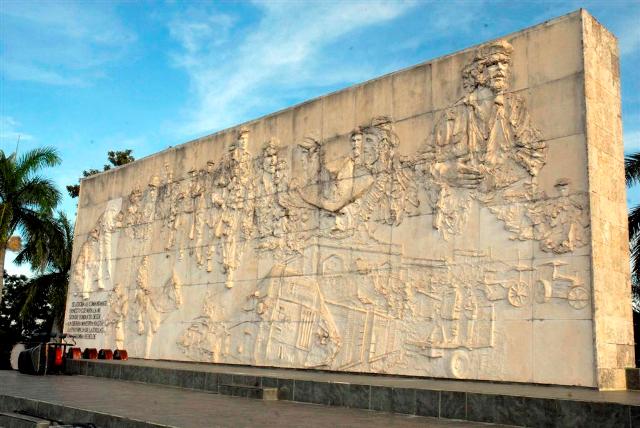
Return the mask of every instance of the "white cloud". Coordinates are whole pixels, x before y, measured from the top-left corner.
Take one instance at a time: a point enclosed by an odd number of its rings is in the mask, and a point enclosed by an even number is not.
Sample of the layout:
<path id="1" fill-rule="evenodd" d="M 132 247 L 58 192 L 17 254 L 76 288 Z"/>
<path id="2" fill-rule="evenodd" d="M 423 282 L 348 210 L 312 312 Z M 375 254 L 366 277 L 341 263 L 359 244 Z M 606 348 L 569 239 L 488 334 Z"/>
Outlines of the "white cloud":
<path id="1" fill-rule="evenodd" d="M 92 80 L 103 76 L 103 67 L 121 58 L 128 48 L 136 39 L 135 34 L 123 25 L 108 3 L 50 2 L 40 2 L 36 1 L 20 2 L 5 0 L 0 9 L 2 24 L 0 28 L 0 43 L 2 47 L 2 60 L 0 70 L 5 77 L 14 80 L 30 81 L 54 85 L 88 85 Z"/>
<path id="2" fill-rule="evenodd" d="M 260 20 L 255 26 L 234 28 L 239 19 L 214 10 L 177 16 L 170 24 L 171 35 L 181 44 L 181 50 L 173 56 L 174 64 L 186 70 L 197 103 L 182 132 L 192 134 L 228 127 L 241 119 L 252 109 L 273 103 L 277 92 L 282 97 L 303 85 L 318 86 L 354 80 L 366 75 L 366 65 L 359 64 L 330 70 L 318 70 L 318 59 L 324 47 L 341 39 L 351 32 L 372 25 L 387 22 L 407 12 L 414 3 L 369 1 L 365 2 L 260 2 L 254 4 L 260 13 Z M 241 33 L 246 29 L 247 35 Z"/>
<path id="3" fill-rule="evenodd" d="M 208 13 L 204 10 L 190 9 L 180 19 L 176 19 L 171 22 L 169 28 L 171 36 L 178 40 L 188 54 L 196 54 L 208 46 L 218 46 L 226 41 L 230 31 L 234 24 L 235 19 L 231 15 L 220 13 Z M 175 59 L 179 62 L 179 57 Z"/>
<path id="4" fill-rule="evenodd" d="M 8 146 L 12 144 L 16 144 L 18 140 L 23 141 L 28 141 L 33 139 L 33 136 L 25 132 L 20 131 L 20 123 L 11 116 L 0 116 L 0 140 L 3 144 Z"/>

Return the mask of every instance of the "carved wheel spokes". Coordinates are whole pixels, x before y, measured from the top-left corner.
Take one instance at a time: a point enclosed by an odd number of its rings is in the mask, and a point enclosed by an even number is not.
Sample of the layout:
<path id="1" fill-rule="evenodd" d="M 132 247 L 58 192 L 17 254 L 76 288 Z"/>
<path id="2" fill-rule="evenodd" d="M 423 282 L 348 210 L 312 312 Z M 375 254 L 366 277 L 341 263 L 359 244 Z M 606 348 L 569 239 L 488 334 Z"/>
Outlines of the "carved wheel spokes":
<path id="1" fill-rule="evenodd" d="M 520 307 L 527 303 L 529 299 L 530 292 L 529 291 L 529 287 L 526 283 L 522 282 L 517 282 L 510 286 L 507 294 L 507 298 L 510 304 L 516 307 Z"/>
<path id="2" fill-rule="evenodd" d="M 470 364 L 469 356 L 463 351 L 456 351 L 452 356 L 450 362 L 450 367 L 451 373 L 454 377 L 459 378 L 465 378 L 469 376 Z"/>
<path id="3" fill-rule="evenodd" d="M 589 294 L 587 290 L 583 287 L 579 286 L 575 286 L 569 290 L 567 298 L 570 306 L 577 310 L 585 308 L 589 302 Z"/>

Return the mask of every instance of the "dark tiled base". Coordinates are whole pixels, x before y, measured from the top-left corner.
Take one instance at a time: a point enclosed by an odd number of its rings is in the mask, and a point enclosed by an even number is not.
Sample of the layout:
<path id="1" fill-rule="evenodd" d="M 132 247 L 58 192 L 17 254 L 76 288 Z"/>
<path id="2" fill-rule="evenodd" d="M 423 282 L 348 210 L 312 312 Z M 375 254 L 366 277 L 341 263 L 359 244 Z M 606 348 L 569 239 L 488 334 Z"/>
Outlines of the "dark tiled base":
<path id="1" fill-rule="evenodd" d="M 349 384 L 349 394 L 347 398 L 347 407 L 363 409 L 370 409 L 371 395 L 371 387 L 367 385 Z"/>
<path id="2" fill-rule="evenodd" d="M 626 377 L 627 389 L 634 390 L 640 390 L 640 368 L 627 368 L 625 373 Z"/>
<path id="3" fill-rule="evenodd" d="M 248 398 L 263 398 L 264 388 L 277 388 L 277 398 L 281 400 L 294 401 L 442 418 L 535 427 L 640 427 L 640 402 L 637 406 L 624 404 L 582 401 L 567 399 L 549 399 L 455 391 L 444 391 L 425 389 L 401 388 L 339 382 L 328 382 L 195 371 L 80 360 L 67 362 L 67 371 L 71 373 L 174 386 Z M 276 395 L 276 390 L 269 390 L 271 394 Z"/>
<path id="4" fill-rule="evenodd" d="M 229 395 L 237 397 L 241 397 L 257 399 L 274 400 L 278 400 L 278 392 L 277 388 L 263 387 L 239 385 L 218 385 L 218 392 L 223 395 Z"/>

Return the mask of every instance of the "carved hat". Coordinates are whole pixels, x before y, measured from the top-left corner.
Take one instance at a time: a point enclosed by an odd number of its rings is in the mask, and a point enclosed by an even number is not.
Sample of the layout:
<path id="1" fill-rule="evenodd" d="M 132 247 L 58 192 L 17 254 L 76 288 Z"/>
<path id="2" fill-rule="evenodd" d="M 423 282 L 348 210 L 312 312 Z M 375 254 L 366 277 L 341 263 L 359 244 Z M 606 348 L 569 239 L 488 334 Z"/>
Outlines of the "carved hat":
<path id="1" fill-rule="evenodd" d="M 493 55 L 503 55 L 509 60 L 513 52 L 513 48 L 511 44 L 505 40 L 497 40 L 482 46 L 476 50 L 474 58 L 474 62 L 484 61 L 488 59 Z"/>
<path id="2" fill-rule="evenodd" d="M 263 148 L 263 151 L 266 156 L 276 155 L 279 147 L 279 141 L 276 137 L 271 137 L 265 144 Z"/>
<path id="3" fill-rule="evenodd" d="M 381 141 L 387 141 L 390 145 L 390 147 L 394 148 L 398 146 L 399 142 L 398 138 L 394 131 L 394 123 L 392 118 L 388 116 L 379 116 L 373 118 L 371 122 L 371 126 L 365 129 L 365 133 L 377 134 Z"/>
<path id="4" fill-rule="evenodd" d="M 237 132 L 237 138 L 239 138 L 245 135 L 247 135 L 251 132 L 245 127 L 241 127 Z"/>
<path id="5" fill-rule="evenodd" d="M 309 136 L 305 137 L 304 137 L 303 141 L 297 144 L 301 147 L 308 150 L 319 147 L 320 143 L 314 138 Z"/>
<path id="6" fill-rule="evenodd" d="M 371 124 L 372 127 L 378 127 L 384 129 L 390 130 L 391 129 L 393 125 L 393 121 L 391 117 L 387 116 L 379 116 L 372 119 Z"/>
<path id="7" fill-rule="evenodd" d="M 158 175 L 153 175 L 150 179 L 149 183 L 148 184 L 149 187 L 160 187 L 161 183 L 160 177 L 156 176 Z"/>

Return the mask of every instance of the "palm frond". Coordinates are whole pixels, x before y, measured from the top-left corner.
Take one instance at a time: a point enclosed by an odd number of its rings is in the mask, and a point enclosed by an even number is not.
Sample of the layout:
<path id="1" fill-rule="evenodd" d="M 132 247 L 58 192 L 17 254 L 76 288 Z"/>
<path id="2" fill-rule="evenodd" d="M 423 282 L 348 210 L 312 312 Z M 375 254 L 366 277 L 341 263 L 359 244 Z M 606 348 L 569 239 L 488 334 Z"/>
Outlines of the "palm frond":
<path id="1" fill-rule="evenodd" d="M 74 233 L 74 227 L 66 216 L 64 212 L 60 211 L 59 210 L 57 220 L 58 226 L 60 230 L 62 239 L 59 240 L 58 263 L 58 267 L 60 271 L 69 272 L 71 267 Z"/>
<path id="2" fill-rule="evenodd" d="M 61 163 L 61 160 L 55 148 L 51 147 L 41 147 L 28 151 L 19 157 L 16 163 L 16 173 L 22 177 L 27 177 L 32 173 L 44 167 L 48 167 L 55 166 Z"/>
<path id="3" fill-rule="evenodd" d="M 16 196 L 17 201 L 21 204 L 33 207 L 39 207 L 44 210 L 52 210 L 59 202 L 61 195 L 52 180 L 47 179 L 39 176 L 35 176 L 24 181 Z"/>
<path id="4" fill-rule="evenodd" d="M 632 208 L 628 216 L 628 221 L 629 239 L 632 243 L 636 238 L 640 238 L 640 205 L 635 206 L 637 207 Z"/>
<path id="5" fill-rule="evenodd" d="M 70 271 L 73 243 L 73 228 L 64 213 L 58 212 L 57 217 L 53 218 L 31 214 L 28 224 L 29 229 L 24 229 L 24 233 L 27 237 L 23 250 L 15 257 L 16 264 L 30 263 L 33 268 L 42 272 L 66 272 Z"/>
<path id="6" fill-rule="evenodd" d="M 4 153 L 0 158 L 0 198 L 4 203 L 9 202 L 10 196 L 14 189 L 19 188 L 19 179 L 15 171 L 15 163 L 11 159 L 4 156 Z"/>
<path id="7" fill-rule="evenodd" d="M 636 237 L 634 241 L 631 242 L 630 250 L 631 268 L 631 280 L 635 293 L 634 297 L 640 300 L 640 237 Z"/>
<path id="8" fill-rule="evenodd" d="M 629 186 L 640 183 L 640 151 L 632 154 L 625 156 L 625 177 L 627 186 Z"/>
<path id="9" fill-rule="evenodd" d="M 23 249 L 14 260 L 18 264 L 29 262 L 33 269 L 43 272 L 46 270 L 50 262 L 49 254 L 52 248 L 60 238 L 55 222 L 50 216 L 42 214 L 26 208 L 22 208 L 19 213 L 19 216 L 22 221 L 16 225 L 24 239 L 25 243 Z"/>
<path id="10" fill-rule="evenodd" d="M 56 273 L 46 274 L 35 277 L 28 281 L 24 299 L 20 311 L 20 317 L 23 318 L 27 317 L 34 306 L 34 301 L 46 301 L 50 291 L 51 285 L 55 283 Z"/>
<path id="11" fill-rule="evenodd" d="M 58 212 L 56 217 L 44 216 L 35 212 L 27 212 L 25 216 L 28 220 L 23 230 L 27 233 L 29 238 L 23 250 L 17 255 L 16 262 L 28 262 L 40 271 L 39 275 L 29 280 L 21 301 L 20 312 L 21 319 L 30 319 L 45 310 L 47 314 L 47 319 L 56 323 L 62 323 L 64 315 L 71 263 L 73 239 L 73 227 L 64 213 Z"/>
<path id="12" fill-rule="evenodd" d="M 629 237 L 630 249 L 631 271 L 632 293 L 633 293 L 634 301 L 640 305 L 640 205 L 639 205 L 631 209 L 628 218 Z"/>

